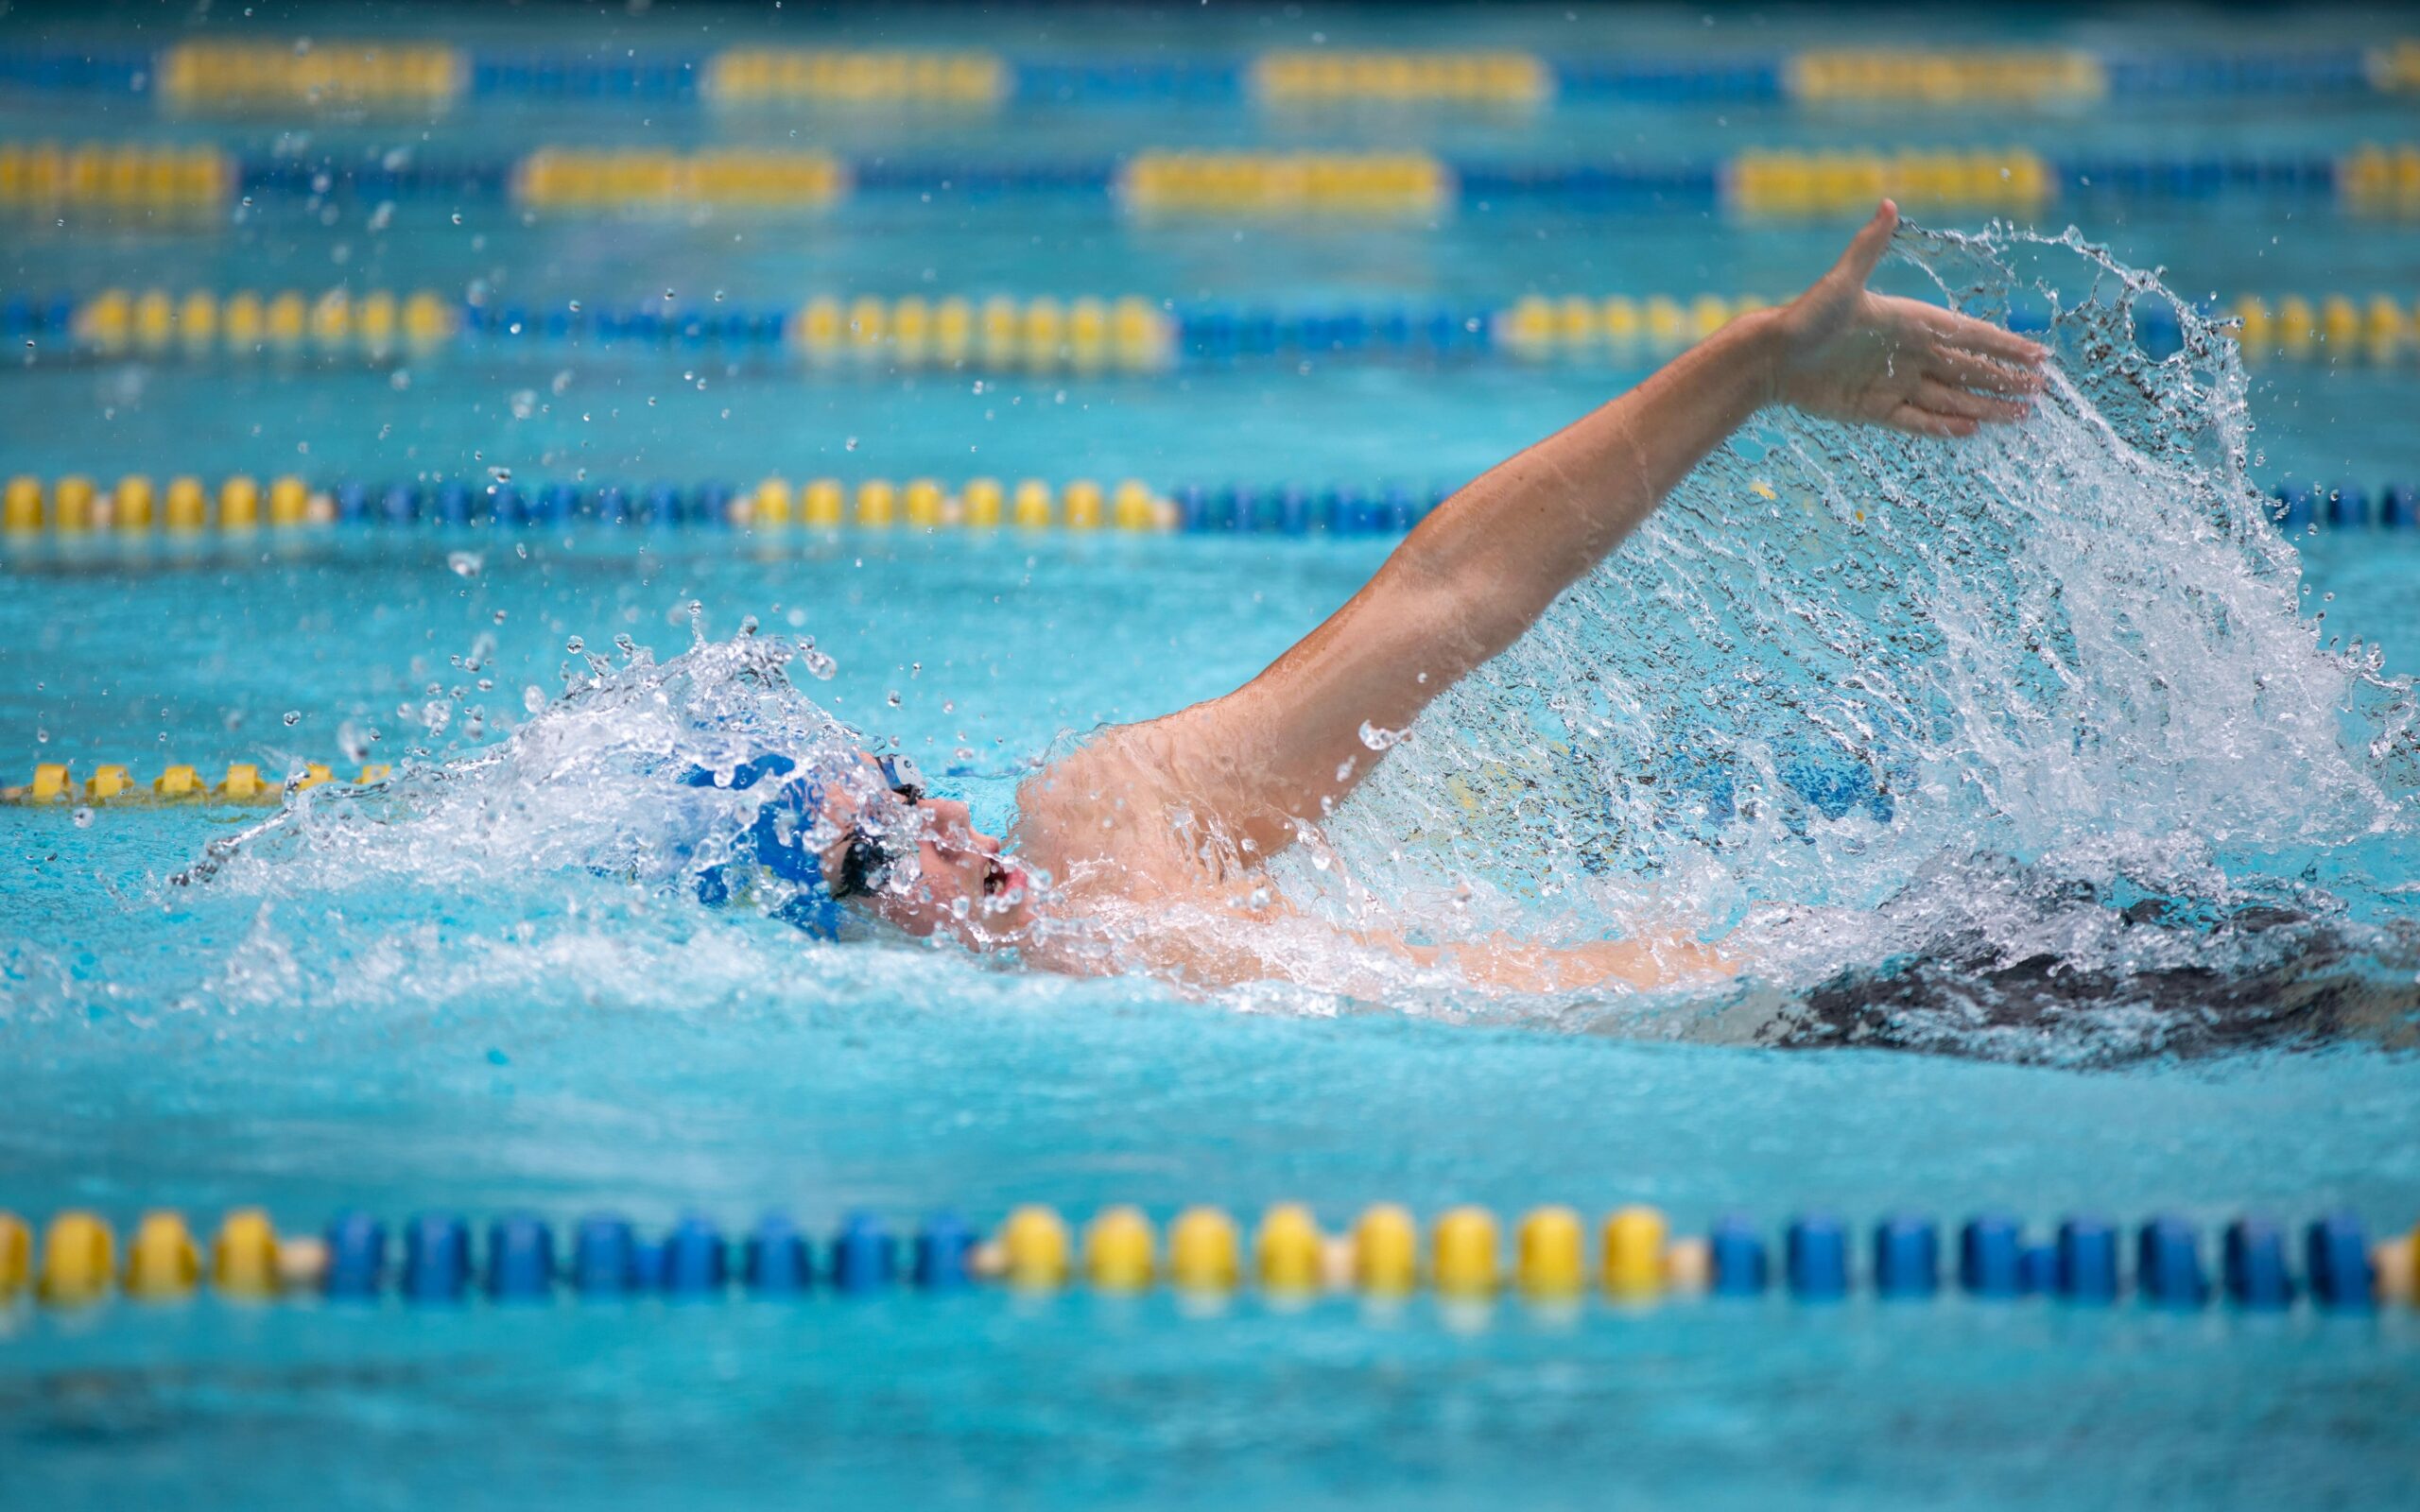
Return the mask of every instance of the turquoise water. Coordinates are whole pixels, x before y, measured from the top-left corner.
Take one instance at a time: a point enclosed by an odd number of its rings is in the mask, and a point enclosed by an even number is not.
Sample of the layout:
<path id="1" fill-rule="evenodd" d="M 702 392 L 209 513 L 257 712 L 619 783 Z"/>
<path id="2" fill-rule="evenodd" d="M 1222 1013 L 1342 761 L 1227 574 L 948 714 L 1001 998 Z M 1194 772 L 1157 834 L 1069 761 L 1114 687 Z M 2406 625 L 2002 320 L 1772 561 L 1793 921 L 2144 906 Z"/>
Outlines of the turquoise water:
<path id="1" fill-rule="evenodd" d="M 1996 907 L 1989 868 L 1925 868 L 2004 848 L 2025 862 L 2008 916 L 2079 973 L 2202 963 L 2289 1000 L 2336 970 L 2376 1006 L 2215 1055 L 2199 1006 L 2086 986 L 2049 1027 L 1999 1036 L 1940 1008 L 1896 1025 L 1934 1054 L 1754 1044 L 1777 1022 L 1756 988 L 1634 1003 L 1498 1004 L 1413 985 L 1366 1000 L 1292 988 L 1191 999 L 1142 977 L 1066 982 L 886 939 L 832 945 L 531 856 L 643 818 L 647 795 L 427 778 L 439 762 L 527 727 L 617 634 L 670 662 L 700 636 L 811 635 L 838 670 L 803 693 L 901 744 L 998 823 L 1016 774 L 1063 736 L 1231 689 L 1354 592 L 1386 541 L 431 534 L 14 552 L 0 609 L 0 715 L 15 782 L 35 760 L 293 764 L 355 752 L 416 766 L 397 825 L 354 835 L 341 802 L 218 885 L 166 881 L 259 814 L 0 809 L 11 865 L 0 879 L 0 1209 L 266 1207 L 298 1231 L 342 1207 L 714 1215 L 733 1233 L 779 1204 L 821 1234 L 857 1206 L 907 1222 L 944 1204 L 987 1226 L 1014 1205 L 1311 1204 L 1336 1228 L 1367 1204 L 1659 1204 L 1687 1231 L 1732 1209 L 1755 1213 L 2016 1211 L 2037 1235 L 2066 1212 L 2308 1215 L 2348 1206 L 2382 1235 L 2420 1216 L 2407 940 L 2419 880 L 2409 828 L 2347 820 L 2346 772 L 2408 808 L 2413 757 L 2382 689 L 2316 655 L 2285 603 L 2406 673 L 2420 606 L 2420 540 L 2328 532 L 2199 558 L 2068 429 L 1968 472 L 2025 584 L 2142 572 L 2134 638 L 2221 698 L 2265 676 L 2272 715 L 2349 709 L 2343 730 L 2242 727 L 2198 754 L 2116 652 L 2083 675 L 2008 775 L 2103 740 L 2107 811 L 1904 790 L 1892 825 L 1813 826 L 1811 843 L 1733 824 L 1695 852 L 1657 834 L 1655 883 L 1719 905 L 1743 878 L 1792 902 L 1884 906 L 1888 926 L 1776 936 L 1775 996 L 1862 980 L 1955 933 L 1905 902 Z M 1674 1303 L 1652 1311 L 1233 1306 L 982 1294 L 954 1298 L 444 1309 L 193 1306 L 0 1311 L 0 1493 L 27 1504 L 722 1505 L 856 1498 L 951 1505 L 2144 1505 L 2400 1504 L 2414 1446 L 2414 1318 L 1939 1304 Z M 569 360 L 453 355 L 416 371 L 112 362 L 0 369 L 0 471 L 567 476 L 962 475 L 1454 481 L 1584 409 L 1636 371 L 1252 369 L 1080 381 L 704 371 L 676 351 Z M 1433 231 L 1141 230 L 1071 204 L 859 205 L 796 228 L 522 223 L 502 206 L 406 202 L 375 232 L 366 206 L 285 207 L 205 232 L 12 225 L 4 259 L 15 287 L 493 286 L 522 300 L 793 299 L 805 290 L 1507 299 L 1525 292 L 1786 291 L 1821 269 L 1837 228 L 1743 229 L 1708 216 L 1465 215 Z M 1872 127 L 1768 106 L 1570 109 L 1516 127 L 1354 122 L 1323 131 L 1574 156 L 1616 130 L 1678 154 L 1732 130 L 1770 143 L 1914 138 L 2159 146 L 2222 133 L 2256 147 L 2333 150 L 2402 132 L 2409 113 L 2375 101 L 2151 106 Z M 2083 232 L 2185 293 L 2394 288 L 2419 244 L 2406 224 L 2288 220 L 2222 206 L 2078 214 Z M 2420 481 L 2410 372 L 2272 368 L 2250 382 L 2251 475 Z M 1295 27 L 1540 42 L 1561 10 L 1526 14 L 1089 22 L 1084 45 L 1243 49 Z M 2352 968 L 2167 933 L 2146 954 L 2101 927 L 2135 893 L 2316 911 Z M 1636 586 L 1616 574 L 1570 604 L 1516 668 L 1598 666 L 1642 708 L 1728 670 L 1703 649 L 1671 672 L 1588 615 Z M 992 148 L 1101 152 L 1163 129 L 1186 141 L 1289 139 L 1237 110 L 1011 112 Z M 435 144 L 643 136 L 653 125 L 621 108 L 482 106 L 435 129 Z M 2208 45 L 2361 39 L 2355 16 L 2195 22 Z M 1698 13 L 1588 13 L 1592 45 L 1699 46 Z M 1978 32 L 2163 45 L 2174 31 L 2026 12 Z M 2075 542 L 2020 530 L 2025 474 L 2076 477 Z M 1896 537 L 1814 526 L 1844 563 L 1896 564 L 1937 521 L 1908 506 Z M 2148 610 L 2221 593 L 2248 633 L 2198 639 Z M 1805 13 L 1713 26 L 1716 47 L 1835 36 Z M 1074 47 L 1052 16 L 963 23 L 1003 46 Z M 1873 491 L 1940 476 L 1938 458 L 1875 452 L 1854 475 Z M 841 141 L 969 146 L 966 127 L 849 126 Z M 7 135 L 59 130 L 55 101 L 0 95 Z M 1473 716 L 1404 754 L 1448 763 L 1489 728 Z M 2232 792 L 2271 803 L 2276 823 L 2213 835 Z M 700 19 L 663 8 L 611 33 L 663 43 Z M 1679 533 L 1641 541 L 1640 574 L 1678 561 Z M 1655 738 L 1735 738 L 1710 711 Z M 1785 560 L 1776 605 L 1824 601 Z M 1616 720 L 1609 751 L 1656 750 Z M 266 129 L 180 127 L 247 144 Z"/>

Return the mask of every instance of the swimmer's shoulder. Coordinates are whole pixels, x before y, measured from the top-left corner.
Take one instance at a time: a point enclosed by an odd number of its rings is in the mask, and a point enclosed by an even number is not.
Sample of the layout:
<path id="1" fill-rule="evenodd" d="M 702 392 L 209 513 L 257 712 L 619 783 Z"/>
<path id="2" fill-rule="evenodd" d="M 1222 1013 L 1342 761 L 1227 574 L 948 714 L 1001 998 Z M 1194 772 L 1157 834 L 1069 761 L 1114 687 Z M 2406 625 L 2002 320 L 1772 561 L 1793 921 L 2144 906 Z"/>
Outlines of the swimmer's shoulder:
<path id="1" fill-rule="evenodd" d="M 1182 801 L 1171 731 L 1163 719 L 1138 724 L 1104 727 L 1065 747 L 1019 785 L 1016 799 L 1019 835 L 1028 846 L 1047 838 L 1071 860 L 1124 849 L 1139 833 L 1159 833 L 1167 810 Z"/>

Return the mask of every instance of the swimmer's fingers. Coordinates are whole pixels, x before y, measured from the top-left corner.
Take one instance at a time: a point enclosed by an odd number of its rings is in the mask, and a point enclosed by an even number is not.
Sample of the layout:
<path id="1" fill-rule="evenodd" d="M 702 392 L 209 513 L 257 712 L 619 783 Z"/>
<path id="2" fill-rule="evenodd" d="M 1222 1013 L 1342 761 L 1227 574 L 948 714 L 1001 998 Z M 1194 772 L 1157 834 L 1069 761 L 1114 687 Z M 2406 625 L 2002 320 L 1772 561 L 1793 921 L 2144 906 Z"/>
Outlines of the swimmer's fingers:
<path id="1" fill-rule="evenodd" d="M 1928 375 L 1944 383 L 2002 396 L 2032 395 L 2041 389 L 2044 382 L 2037 371 L 1945 345 L 1935 346 L 1926 366 Z"/>
<path id="2" fill-rule="evenodd" d="M 1975 420 L 1956 415 L 1940 413 L 1922 407 L 1914 402 L 1902 402 L 1889 416 L 1886 422 L 1895 429 L 1921 436 L 1939 438 L 1962 438 L 1974 435 L 1979 423 Z"/>
<path id="3" fill-rule="evenodd" d="M 2038 368 L 2048 356 L 2047 348 L 1990 323 L 1918 301 L 1908 301 L 1914 320 L 1942 346 L 1985 356 L 2023 369 Z"/>
<path id="4" fill-rule="evenodd" d="M 1912 401 L 1917 406 L 1935 414 L 1985 422 L 2012 422 L 2024 419 L 2031 406 L 2020 401 L 1972 392 L 1967 388 L 1950 386 L 1929 376 L 1919 380 Z"/>

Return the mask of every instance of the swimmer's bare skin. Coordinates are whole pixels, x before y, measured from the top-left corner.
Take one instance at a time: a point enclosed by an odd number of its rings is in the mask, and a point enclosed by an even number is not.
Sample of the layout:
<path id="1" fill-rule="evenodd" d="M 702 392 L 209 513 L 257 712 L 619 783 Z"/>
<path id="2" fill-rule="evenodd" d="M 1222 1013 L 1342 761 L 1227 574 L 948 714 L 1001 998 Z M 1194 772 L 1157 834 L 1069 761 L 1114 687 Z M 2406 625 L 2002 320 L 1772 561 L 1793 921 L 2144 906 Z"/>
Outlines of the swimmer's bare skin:
<path id="1" fill-rule="evenodd" d="M 1075 913 L 1111 907 L 1140 921 L 1171 915 L 1253 919 L 1273 906 L 1252 882 L 1264 862 L 1345 799 L 1383 758 L 1360 739 L 1363 724 L 1401 730 L 1452 684 L 1513 644 L 1564 590 L 1620 544 L 1685 474 L 1763 406 L 1787 404 L 1811 415 L 1947 438 L 2025 416 L 2039 387 L 2044 349 L 2009 332 L 1919 302 L 1876 295 L 1864 287 L 1898 223 L 1887 200 L 1826 275 L 1789 305 L 1740 317 L 1630 391 L 1476 479 L 1421 523 L 1356 596 L 1243 688 L 1155 720 L 1111 730 L 1023 785 L 1011 851 L 1053 877 L 1061 905 Z M 1368 933 L 1346 937 L 1424 967 L 1445 967 L 1478 985 L 1528 991 L 1659 983 L 1728 971 L 1720 954 L 1682 938 L 1552 948 L 1499 938 L 1437 948 Z M 1139 947 L 1152 965 L 1204 983 L 1286 974 L 1250 947 L 1182 927 Z M 981 866 L 1002 847 L 968 830 L 951 854 Z M 1025 947 L 1038 963 L 1082 971 L 1090 957 L 1054 958 L 1047 931 Z M 1024 923 L 1023 906 L 993 909 L 992 929 Z"/>

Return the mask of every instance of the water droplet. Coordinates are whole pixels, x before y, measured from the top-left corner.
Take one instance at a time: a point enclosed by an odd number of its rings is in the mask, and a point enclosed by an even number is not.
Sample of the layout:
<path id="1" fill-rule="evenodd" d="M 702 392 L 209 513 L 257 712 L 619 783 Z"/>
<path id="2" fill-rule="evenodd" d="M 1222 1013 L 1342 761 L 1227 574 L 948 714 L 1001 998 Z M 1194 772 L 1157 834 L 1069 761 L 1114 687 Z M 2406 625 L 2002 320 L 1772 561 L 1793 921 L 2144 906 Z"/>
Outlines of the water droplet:
<path id="1" fill-rule="evenodd" d="M 895 690 L 891 690 L 887 696 L 888 704 L 894 709 L 902 705 L 902 695 Z"/>
<path id="2" fill-rule="evenodd" d="M 578 655 L 584 651 L 585 645 L 583 638 L 579 635 L 575 634 L 567 638 L 564 648 L 567 654 Z"/>
<path id="3" fill-rule="evenodd" d="M 1409 730 L 1391 730 L 1365 720 L 1359 727 L 1359 738 L 1364 746 L 1372 751 L 1384 751 L 1409 737 Z"/>
<path id="4" fill-rule="evenodd" d="M 526 712 L 534 715 L 542 711 L 546 701 L 546 695 L 535 683 L 525 687 L 522 696 L 522 702 Z"/>
<path id="5" fill-rule="evenodd" d="M 77 828 L 89 828 L 94 821 L 95 812 L 91 807 L 78 805 L 73 812 L 72 818 Z"/>
<path id="6" fill-rule="evenodd" d="M 283 714 L 283 722 L 288 728 L 292 728 L 300 724 L 302 716 L 300 711 L 288 711 Z"/>
<path id="7" fill-rule="evenodd" d="M 448 553 L 447 565 L 456 575 L 466 579 L 475 576 L 482 571 L 484 558 L 483 554 L 468 551 L 458 550 Z"/>

